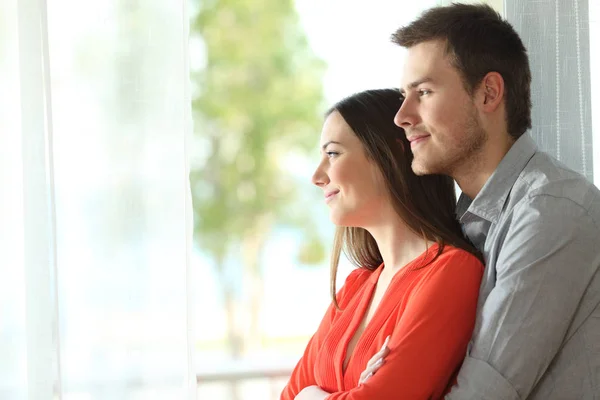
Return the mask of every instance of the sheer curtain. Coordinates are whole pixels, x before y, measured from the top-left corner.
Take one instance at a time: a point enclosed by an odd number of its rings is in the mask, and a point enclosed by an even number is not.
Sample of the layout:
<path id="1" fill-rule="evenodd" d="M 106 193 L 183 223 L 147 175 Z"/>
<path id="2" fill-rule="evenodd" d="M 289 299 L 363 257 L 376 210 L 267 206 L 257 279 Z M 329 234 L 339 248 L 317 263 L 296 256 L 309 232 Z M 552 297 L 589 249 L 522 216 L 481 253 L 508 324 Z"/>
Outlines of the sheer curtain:
<path id="1" fill-rule="evenodd" d="M 504 0 L 505 16 L 520 34 L 529 53 L 532 72 L 532 99 L 533 103 L 532 118 L 533 128 L 531 134 L 541 148 L 550 153 L 571 168 L 593 180 L 593 161 L 591 87 L 590 64 L 590 45 L 588 0 Z"/>
<path id="2" fill-rule="evenodd" d="M 591 74 L 591 89 L 592 95 L 591 99 L 592 105 L 592 135 L 594 160 L 594 183 L 600 188 L 600 76 L 597 74 Z M 589 21 L 590 43 L 590 71 L 598 71 L 600 68 L 600 2 L 589 0 Z"/>
<path id="3" fill-rule="evenodd" d="M 191 240 L 191 212 L 186 145 L 191 124 L 187 53 L 188 19 L 184 0 L 52 0 L 3 0 L 0 4 L 0 399 L 194 399 L 197 387 L 192 360 L 188 257 Z"/>

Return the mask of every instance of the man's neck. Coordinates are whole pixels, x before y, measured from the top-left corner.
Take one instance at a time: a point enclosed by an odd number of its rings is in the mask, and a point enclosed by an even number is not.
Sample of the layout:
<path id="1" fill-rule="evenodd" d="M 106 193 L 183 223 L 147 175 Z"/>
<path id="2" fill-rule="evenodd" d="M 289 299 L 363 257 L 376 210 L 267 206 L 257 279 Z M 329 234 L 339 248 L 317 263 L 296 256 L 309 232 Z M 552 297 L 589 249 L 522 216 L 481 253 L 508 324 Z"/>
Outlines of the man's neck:
<path id="1" fill-rule="evenodd" d="M 465 195 L 472 199 L 474 199 L 497 168 L 514 143 L 514 139 L 508 135 L 501 135 L 495 140 L 488 140 L 484 147 L 478 153 L 471 156 L 461 165 L 453 171 L 451 175 L 455 180 Z"/>

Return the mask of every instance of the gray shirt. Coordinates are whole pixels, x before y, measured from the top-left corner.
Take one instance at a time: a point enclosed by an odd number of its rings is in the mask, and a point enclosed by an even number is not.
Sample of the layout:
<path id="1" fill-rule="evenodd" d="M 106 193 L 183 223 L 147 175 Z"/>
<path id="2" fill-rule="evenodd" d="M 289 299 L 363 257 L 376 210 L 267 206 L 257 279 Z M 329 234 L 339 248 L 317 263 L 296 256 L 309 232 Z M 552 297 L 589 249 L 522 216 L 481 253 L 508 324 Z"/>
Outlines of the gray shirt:
<path id="1" fill-rule="evenodd" d="M 537 149 L 529 135 L 523 135 L 515 143 L 473 201 L 462 195 L 458 202 L 457 211 L 465 233 L 484 255 L 486 266 L 480 292 L 476 325 L 466 358 L 458 376 L 458 383 L 447 396 L 446 400 L 501 399 L 542 399 L 547 400 L 600 399 L 600 191 L 583 177 Z"/>

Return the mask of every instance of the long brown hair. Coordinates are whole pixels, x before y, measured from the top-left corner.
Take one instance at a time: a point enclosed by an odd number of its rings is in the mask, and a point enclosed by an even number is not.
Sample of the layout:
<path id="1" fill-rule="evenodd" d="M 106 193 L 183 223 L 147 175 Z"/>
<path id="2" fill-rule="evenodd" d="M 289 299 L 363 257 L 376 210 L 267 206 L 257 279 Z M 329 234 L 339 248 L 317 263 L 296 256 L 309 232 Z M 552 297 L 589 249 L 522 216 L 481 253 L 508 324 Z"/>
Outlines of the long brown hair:
<path id="1" fill-rule="evenodd" d="M 377 89 L 358 93 L 344 99 L 333 106 L 325 115 L 338 111 L 362 143 L 367 157 L 377 165 L 381 172 L 395 210 L 409 228 L 428 242 L 438 243 L 437 253 L 433 260 L 441 254 L 447 244 L 467 251 L 481 258 L 478 252 L 464 236 L 455 215 L 456 199 L 453 180 L 449 177 L 440 175 L 417 176 L 412 170 L 411 165 L 413 158 L 410 145 L 402 129 L 394 124 L 394 117 L 403 101 L 398 90 L 392 89 Z M 335 234 L 331 260 L 330 288 L 334 305 L 339 308 L 336 297 L 336 279 L 340 256 L 343 251 L 351 262 L 358 267 L 374 270 L 382 264 L 383 260 L 375 239 L 366 229 L 355 227 L 338 227 Z"/>

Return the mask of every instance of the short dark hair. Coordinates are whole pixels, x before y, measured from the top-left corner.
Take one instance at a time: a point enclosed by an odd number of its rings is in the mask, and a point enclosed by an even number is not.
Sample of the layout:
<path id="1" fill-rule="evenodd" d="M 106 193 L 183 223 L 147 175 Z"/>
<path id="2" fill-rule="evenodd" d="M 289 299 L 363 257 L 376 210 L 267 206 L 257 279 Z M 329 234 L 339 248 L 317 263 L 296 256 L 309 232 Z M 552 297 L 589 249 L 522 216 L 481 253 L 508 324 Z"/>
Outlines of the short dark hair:
<path id="1" fill-rule="evenodd" d="M 519 36 L 512 26 L 487 4 L 453 4 L 448 6 L 435 7 L 426 11 L 417 19 L 408 25 L 397 30 L 392 36 L 392 42 L 406 48 L 431 40 L 440 40 L 446 43 L 446 53 L 450 58 L 451 63 L 461 74 L 467 92 L 472 94 L 486 74 L 493 71 L 499 73 L 503 78 L 505 85 L 505 101 L 507 130 L 514 138 L 518 138 L 531 127 L 531 96 L 530 92 L 531 76 L 527 52 Z"/>
<path id="2" fill-rule="evenodd" d="M 411 167 L 413 156 L 410 145 L 403 129 L 395 125 L 394 116 L 402 104 L 402 98 L 398 89 L 375 89 L 357 93 L 342 100 L 333 106 L 325 115 L 338 112 L 349 126 L 360 141 L 368 158 L 374 162 L 381 172 L 395 211 L 412 231 L 423 236 L 424 240 L 438 243 L 438 256 L 443 251 L 445 244 L 466 250 L 480 258 L 480 255 L 473 245 L 465 238 L 455 215 L 456 197 L 452 178 L 442 175 L 416 176 Z M 362 228 L 354 227 L 337 227 L 331 261 L 331 292 L 334 304 L 337 306 L 335 283 L 340 254 L 344 251 L 354 266 L 375 270 L 383 261 L 376 242 L 369 232 Z"/>

